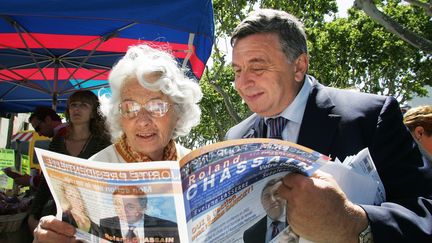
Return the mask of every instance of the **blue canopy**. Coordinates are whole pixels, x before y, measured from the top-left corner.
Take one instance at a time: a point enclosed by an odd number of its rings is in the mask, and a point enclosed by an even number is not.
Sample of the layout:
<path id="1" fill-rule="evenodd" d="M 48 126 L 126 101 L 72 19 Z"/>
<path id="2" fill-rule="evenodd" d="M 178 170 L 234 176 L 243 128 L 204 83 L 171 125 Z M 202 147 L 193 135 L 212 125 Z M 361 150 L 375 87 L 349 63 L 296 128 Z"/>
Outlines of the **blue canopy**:
<path id="1" fill-rule="evenodd" d="M 204 71 L 205 64 L 210 55 L 214 39 L 213 10 L 211 0 L 125 0 L 121 1 L 115 0 L 37 0 L 11 0 L 0 3 L 0 112 L 28 112 L 41 105 L 57 107 L 57 111 L 64 111 L 66 98 L 77 89 L 88 89 L 96 91 L 107 86 L 107 77 L 112 66 L 126 51 L 128 46 L 143 43 L 159 46 L 170 49 L 181 65 L 191 71 L 190 75 L 199 79 Z"/>

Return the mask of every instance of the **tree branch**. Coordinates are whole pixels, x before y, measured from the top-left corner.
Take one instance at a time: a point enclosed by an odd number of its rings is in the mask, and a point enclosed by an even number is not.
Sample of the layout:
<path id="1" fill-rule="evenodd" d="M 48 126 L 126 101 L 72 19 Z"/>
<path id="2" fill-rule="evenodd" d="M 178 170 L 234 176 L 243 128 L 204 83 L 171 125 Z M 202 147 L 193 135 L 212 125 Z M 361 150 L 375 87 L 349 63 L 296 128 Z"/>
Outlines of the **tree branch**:
<path id="1" fill-rule="evenodd" d="M 376 22 L 383 26 L 386 30 L 398 36 L 403 40 L 413 46 L 427 53 L 432 53 L 432 41 L 422 37 L 404 27 L 387 15 L 383 13 L 377 9 L 375 4 L 374 4 L 373 0 L 355 0 L 354 5 L 356 7 L 363 10 L 368 16 Z"/>
<path id="2" fill-rule="evenodd" d="M 403 0 L 413 5 L 420 7 L 424 9 L 427 15 L 432 17 L 432 1 L 428 2 L 430 3 L 426 3 L 416 0 Z"/>
<path id="3" fill-rule="evenodd" d="M 223 141 L 225 137 L 225 130 L 224 128 L 219 121 L 220 121 L 219 117 L 217 115 L 215 110 L 213 106 L 211 106 L 210 109 L 210 115 L 213 119 L 215 122 L 218 132 L 217 131 L 219 141 Z"/>
<path id="4" fill-rule="evenodd" d="M 235 109 L 228 94 L 218 85 L 217 84 L 215 80 L 217 80 L 224 67 L 225 60 L 222 56 L 219 61 L 220 61 L 220 65 L 213 78 L 210 78 L 207 71 L 206 72 L 209 82 L 209 83 L 213 89 L 221 95 L 224 101 L 225 107 L 226 107 L 229 114 L 234 120 L 237 123 L 241 122 L 242 120 L 238 114 L 235 110 Z M 205 69 L 208 70 L 208 68 Z"/>

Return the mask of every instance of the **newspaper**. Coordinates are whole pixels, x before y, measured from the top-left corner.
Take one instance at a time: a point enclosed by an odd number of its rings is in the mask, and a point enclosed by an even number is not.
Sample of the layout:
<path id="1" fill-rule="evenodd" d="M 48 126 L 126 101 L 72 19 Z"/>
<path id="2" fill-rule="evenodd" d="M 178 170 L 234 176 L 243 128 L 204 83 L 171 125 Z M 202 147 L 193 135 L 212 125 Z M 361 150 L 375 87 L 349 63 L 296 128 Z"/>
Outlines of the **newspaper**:
<path id="1" fill-rule="evenodd" d="M 58 218 L 73 223 L 78 228 L 76 237 L 87 242 L 126 242 L 131 229 L 138 242 L 244 242 L 250 229 L 269 216 L 263 205 L 266 196 L 272 189 L 270 182 L 280 183 L 281 178 L 288 173 L 294 172 L 309 176 L 321 168 L 327 168 L 327 172 L 337 171 L 329 164 L 330 158 L 310 149 L 287 141 L 267 139 L 243 139 L 222 142 L 200 148 L 189 153 L 180 162 L 170 161 L 131 163 L 109 163 L 90 161 L 64 155 L 40 149 L 35 149 L 41 166 L 57 206 Z M 122 209 L 118 204 L 118 197 L 124 197 L 137 197 L 146 197 L 146 205 L 142 209 L 143 213 L 144 223 L 131 225 L 132 220 L 126 217 L 129 208 Z M 281 236 L 284 228 L 288 226 L 285 217 L 284 205 L 280 202 L 279 209 L 273 210 L 282 224 Z M 65 215 L 70 216 L 77 205 L 81 205 L 85 215 L 75 220 L 65 219 Z M 65 188 L 78 188 L 74 202 L 67 202 Z M 156 232 L 146 223 L 146 219 L 160 220 Z M 117 224 L 110 225 L 116 230 L 106 229 L 107 219 L 117 218 Z M 349 167 L 340 163 L 337 167 Z M 171 229 L 161 228 L 169 224 Z M 118 193 L 119 188 L 128 188 Z M 361 177 L 370 177 L 356 173 Z"/>

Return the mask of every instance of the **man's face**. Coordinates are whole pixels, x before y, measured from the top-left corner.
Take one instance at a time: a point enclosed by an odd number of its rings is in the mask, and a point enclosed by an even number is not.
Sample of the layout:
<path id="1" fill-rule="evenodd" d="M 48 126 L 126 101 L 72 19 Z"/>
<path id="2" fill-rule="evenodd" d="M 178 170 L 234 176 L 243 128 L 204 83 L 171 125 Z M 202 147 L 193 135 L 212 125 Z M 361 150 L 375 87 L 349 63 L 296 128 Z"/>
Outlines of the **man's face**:
<path id="1" fill-rule="evenodd" d="M 275 185 L 267 187 L 262 193 L 261 198 L 261 202 L 263 207 L 266 212 L 267 216 L 269 216 L 272 220 L 276 220 L 280 218 L 280 216 L 284 213 L 284 209 L 286 205 L 286 201 L 282 199 L 279 195 L 278 188 L 281 184 L 281 182 L 279 182 L 275 184 Z"/>
<path id="2" fill-rule="evenodd" d="M 233 48 L 233 68 L 235 72 L 235 88 L 251 110 L 256 113 L 262 116 L 274 116 L 280 114 L 293 100 L 301 87 L 302 82 L 304 77 L 304 73 L 298 72 L 298 59 L 291 64 L 283 52 L 279 41 L 279 37 L 274 33 L 258 33 L 242 38 L 236 41 Z"/>
<path id="3" fill-rule="evenodd" d="M 32 118 L 31 122 L 32 126 L 35 130 L 40 136 L 45 136 L 50 138 L 53 137 L 54 133 L 54 130 L 51 124 L 51 118 L 47 116 L 44 120 L 40 120 L 37 118 L 36 117 Z"/>
<path id="4" fill-rule="evenodd" d="M 117 214 L 121 220 L 126 221 L 131 224 L 136 222 L 141 219 L 145 212 L 145 208 L 140 204 L 140 200 L 135 196 L 123 195 L 118 195 L 114 196 L 114 203 L 115 209 Z"/>

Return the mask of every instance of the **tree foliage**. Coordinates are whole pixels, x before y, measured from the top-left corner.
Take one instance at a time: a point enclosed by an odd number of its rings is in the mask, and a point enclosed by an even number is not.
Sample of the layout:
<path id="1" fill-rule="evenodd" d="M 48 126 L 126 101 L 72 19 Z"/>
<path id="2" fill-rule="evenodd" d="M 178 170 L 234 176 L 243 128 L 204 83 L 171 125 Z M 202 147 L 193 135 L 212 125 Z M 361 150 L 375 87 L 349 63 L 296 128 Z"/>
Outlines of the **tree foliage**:
<path id="1" fill-rule="evenodd" d="M 233 86 L 234 76 L 226 53 L 220 48 L 230 35 L 235 27 L 249 12 L 258 7 L 284 10 L 300 18 L 305 25 L 309 44 L 310 66 L 309 73 L 317 77 L 320 82 L 330 86 L 342 88 L 351 88 L 372 93 L 382 94 L 395 96 L 401 101 L 409 100 L 413 95 L 424 95 L 426 91 L 423 87 L 427 84 L 432 85 L 431 55 L 404 41 L 397 35 L 389 31 L 378 22 L 373 20 L 361 10 L 354 8 L 350 9 L 348 18 L 336 18 L 330 19 L 337 11 L 336 1 L 332 0 L 302 0 L 298 1 L 260 0 L 214 0 L 213 4 L 215 13 L 216 37 L 214 49 L 212 56 L 213 65 L 207 68 L 200 83 L 204 93 L 204 97 L 200 105 L 202 109 L 201 124 L 194 129 L 189 136 L 179 139 L 186 146 L 192 148 L 222 140 L 227 130 L 250 114 L 246 105 L 242 103 Z M 430 16 L 422 7 L 402 3 L 397 0 L 375 1 L 380 11 L 393 20 L 404 26 L 405 30 L 413 31 L 427 39 L 432 39 L 432 27 Z M 356 0 L 356 3 L 365 1 Z"/>
<path id="2" fill-rule="evenodd" d="M 360 9 L 361 9 L 372 19 L 384 27 L 388 31 L 396 35 L 403 40 L 413 46 L 427 53 L 432 54 L 432 41 L 430 29 L 430 17 L 432 17 L 432 1 L 426 2 L 422 0 L 407 0 L 403 1 L 397 0 L 384 1 L 362 0 L 355 0 L 355 6 Z M 405 6 L 408 2 L 411 9 L 416 12 L 421 14 L 426 17 L 425 22 L 418 22 L 420 26 L 424 26 L 425 23 L 429 23 L 429 31 L 424 32 L 421 28 L 417 28 L 409 25 L 410 21 L 406 22 L 407 18 L 400 13 L 405 14 L 407 11 L 400 12 L 398 6 Z M 405 20 L 401 22 L 401 16 Z"/>
<path id="3" fill-rule="evenodd" d="M 393 34 L 388 32 L 381 26 L 372 20 L 361 11 L 351 9 L 347 19 L 341 18 L 325 24 L 322 29 L 309 29 L 309 38 L 312 43 L 310 52 L 311 60 L 311 73 L 324 83 L 331 86 L 343 88 L 353 88 L 366 92 L 393 96 L 402 102 L 410 99 L 415 95 L 424 95 L 426 91 L 423 87 L 427 84 L 432 84 L 431 57 L 423 54 L 420 50 L 408 44 Z M 407 5 L 392 8 L 406 23 L 414 25 L 419 21 Z"/>

